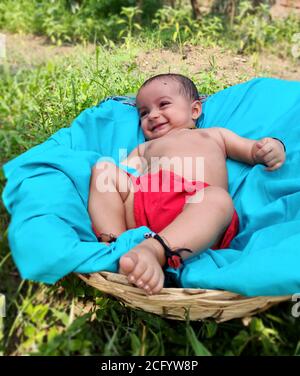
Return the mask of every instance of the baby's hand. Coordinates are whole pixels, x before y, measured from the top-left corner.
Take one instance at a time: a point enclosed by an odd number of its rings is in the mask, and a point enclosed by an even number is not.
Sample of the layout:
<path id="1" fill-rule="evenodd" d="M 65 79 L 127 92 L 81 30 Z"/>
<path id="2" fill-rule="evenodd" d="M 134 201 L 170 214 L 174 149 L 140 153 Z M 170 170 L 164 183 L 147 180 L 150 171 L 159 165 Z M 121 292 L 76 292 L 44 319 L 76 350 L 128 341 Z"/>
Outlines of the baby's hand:
<path id="1" fill-rule="evenodd" d="M 281 167 L 284 162 L 286 157 L 284 147 L 282 143 L 274 138 L 267 137 L 260 140 L 255 143 L 252 149 L 252 155 L 255 162 L 263 164 L 268 167 L 265 169 L 268 171 L 273 171 Z"/>

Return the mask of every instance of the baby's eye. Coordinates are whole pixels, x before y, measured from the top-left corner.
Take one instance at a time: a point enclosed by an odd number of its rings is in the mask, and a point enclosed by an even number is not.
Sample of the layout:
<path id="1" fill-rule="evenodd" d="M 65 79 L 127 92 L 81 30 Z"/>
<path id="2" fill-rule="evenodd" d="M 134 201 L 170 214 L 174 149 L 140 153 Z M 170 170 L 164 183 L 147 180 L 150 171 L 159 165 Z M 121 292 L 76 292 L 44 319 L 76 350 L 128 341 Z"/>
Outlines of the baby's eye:
<path id="1" fill-rule="evenodd" d="M 140 117 L 143 117 L 147 115 L 147 111 L 141 111 L 140 113 Z"/>
<path id="2" fill-rule="evenodd" d="M 171 103 L 167 101 L 164 101 L 160 103 L 161 108 L 162 107 L 167 105 Z"/>

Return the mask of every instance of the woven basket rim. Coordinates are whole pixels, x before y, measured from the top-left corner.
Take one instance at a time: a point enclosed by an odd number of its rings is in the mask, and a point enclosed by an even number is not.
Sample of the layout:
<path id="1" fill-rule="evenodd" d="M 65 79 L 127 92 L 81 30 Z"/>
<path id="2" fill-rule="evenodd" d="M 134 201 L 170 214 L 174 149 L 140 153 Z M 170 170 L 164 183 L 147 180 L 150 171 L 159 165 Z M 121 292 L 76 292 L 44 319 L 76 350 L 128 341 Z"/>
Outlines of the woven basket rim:
<path id="1" fill-rule="evenodd" d="M 275 304 L 285 301 L 290 300 L 292 295 L 274 296 L 255 296 L 247 297 L 230 291 L 196 288 L 163 288 L 158 294 L 148 295 L 141 289 L 129 283 L 125 275 L 103 271 L 101 272 L 86 274 L 77 274 L 81 279 L 89 285 L 122 301 L 125 305 L 135 309 L 141 309 L 147 312 L 156 314 L 168 319 L 196 321 L 206 319 L 213 319 L 218 322 L 222 322 L 237 318 L 247 317 L 263 311 Z"/>

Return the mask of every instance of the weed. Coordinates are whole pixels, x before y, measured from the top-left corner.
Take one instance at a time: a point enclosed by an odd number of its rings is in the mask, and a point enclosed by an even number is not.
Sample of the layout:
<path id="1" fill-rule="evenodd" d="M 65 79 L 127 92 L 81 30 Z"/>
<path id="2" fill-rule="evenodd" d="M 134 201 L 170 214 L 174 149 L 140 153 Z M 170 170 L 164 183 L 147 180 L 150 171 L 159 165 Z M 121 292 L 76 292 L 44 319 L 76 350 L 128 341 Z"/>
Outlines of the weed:
<path id="1" fill-rule="evenodd" d="M 60 45 L 64 43 L 84 43 L 88 41 L 112 46 L 123 41 L 129 49 L 133 38 L 139 34 L 145 36 L 152 34 L 163 46 L 169 46 L 176 43 L 183 57 L 183 48 L 184 44 L 219 45 L 224 45 L 242 53 L 252 53 L 267 49 L 284 56 L 292 56 L 293 39 L 300 29 L 300 18 L 292 15 L 284 20 L 271 18 L 269 2 L 262 3 L 256 8 L 251 1 L 237 1 L 238 9 L 235 16 L 235 5 L 230 18 L 220 14 L 203 14 L 200 20 L 193 19 L 191 7 L 178 2 L 176 7 L 162 6 L 164 1 L 156 0 L 144 0 L 139 7 L 135 6 L 136 2 L 131 0 L 113 1 L 104 0 L 100 1 L 90 0 L 83 2 L 74 0 L 67 2 L 63 0 L 54 1 L 32 0 L 22 0 L 18 2 L 11 0 L 3 0 L 0 5 L 0 28 L 8 31 L 39 34 L 46 35 L 52 43 Z"/>
<path id="2" fill-rule="evenodd" d="M 128 49 L 132 48 L 131 47 L 133 35 L 134 30 L 141 30 L 141 27 L 139 23 L 135 22 L 134 21 L 134 17 L 135 18 L 140 14 L 143 12 L 137 7 L 123 7 L 121 11 L 121 16 L 125 17 L 117 21 L 117 24 L 122 25 L 124 25 L 124 27 L 119 33 L 119 37 L 123 36 L 125 34 L 127 35 L 124 37 L 125 44 Z"/>
<path id="3" fill-rule="evenodd" d="M 177 45 L 183 54 L 184 44 L 224 43 L 223 35 L 229 31 L 220 16 L 210 15 L 199 21 L 192 20 L 186 10 L 161 9 L 155 16 L 154 28 L 139 29 L 136 16 L 146 16 L 131 8 L 123 11 L 119 24 L 121 7 L 131 7 L 134 1 L 98 1 L 76 2 L 25 0 L 19 1 L 5 0 L 0 3 L 0 27 L 6 30 L 24 32 L 43 33 L 55 43 L 96 41 L 103 40 L 105 45 L 96 44 L 94 53 L 87 54 L 79 47 L 69 58 L 58 58 L 38 66 L 24 67 L 20 61 L 15 69 L 7 64 L 0 68 L 0 138 L 1 164 L 43 141 L 62 127 L 67 127 L 79 113 L 109 95 L 135 93 L 147 74 L 139 70 L 135 62 L 135 56 L 143 44 L 143 51 L 150 50 L 155 46 Z M 300 322 L 290 315 L 289 304 L 285 303 L 273 308 L 266 314 L 256 315 L 246 327 L 239 319 L 219 325 L 212 321 L 196 322 L 180 322 L 169 320 L 144 312 L 127 308 L 121 303 L 86 285 L 74 275 L 67 276 L 55 285 L 49 286 L 21 280 L 8 247 L 7 230 L 9 218 L 2 205 L 0 207 L 0 256 L 1 292 L 6 294 L 6 317 L 0 320 L 0 353 L 26 355 L 259 355 L 300 355 L 299 335 Z M 270 27 L 265 8 L 260 10 L 265 15 L 263 20 L 254 21 L 257 16 L 244 8 L 244 15 L 234 20 L 233 41 L 241 31 L 244 35 L 242 50 L 252 52 L 266 47 L 275 40 L 283 42 L 286 35 L 286 54 L 295 33 L 299 30 L 299 20 L 290 17 L 285 23 L 278 21 Z M 196 72 L 192 78 L 197 82 L 201 93 L 211 94 L 231 84 L 216 78 L 217 65 L 213 55 L 209 60 L 209 69 L 205 72 Z M 1 191 L 6 181 L 0 173 Z M 140 39 L 136 41 L 136 31 Z M 120 37 L 125 39 L 118 43 Z"/>

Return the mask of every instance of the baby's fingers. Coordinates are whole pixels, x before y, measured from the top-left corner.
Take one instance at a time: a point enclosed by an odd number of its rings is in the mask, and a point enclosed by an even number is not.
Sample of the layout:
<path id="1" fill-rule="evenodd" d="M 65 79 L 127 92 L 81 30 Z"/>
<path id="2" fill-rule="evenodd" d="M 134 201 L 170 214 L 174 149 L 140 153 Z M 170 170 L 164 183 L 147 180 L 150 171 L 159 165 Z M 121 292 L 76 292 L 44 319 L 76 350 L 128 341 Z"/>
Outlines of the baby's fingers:
<path id="1" fill-rule="evenodd" d="M 276 153 L 274 151 L 270 151 L 270 152 L 263 156 L 262 159 L 264 164 L 268 166 L 271 166 L 278 162 L 280 160 L 277 157 Z"/>
<path id="2" fill-rule="evenodd" d="M 256 152 L 256 157 L 260 159 L 264 158 L 266 155 L 273 151 L 272 146 L 271 147 L 270 143 L 268 143 L 264 145 L 261 149 Z"/>
<path id="3" fill-rule="evenodd" d="M 265 170 L 268 171 L 273 171 L 281 167 L 283 163 L 284 162 L 278 162 L 274 164 L 274 165 L 266 167 Z"/>

